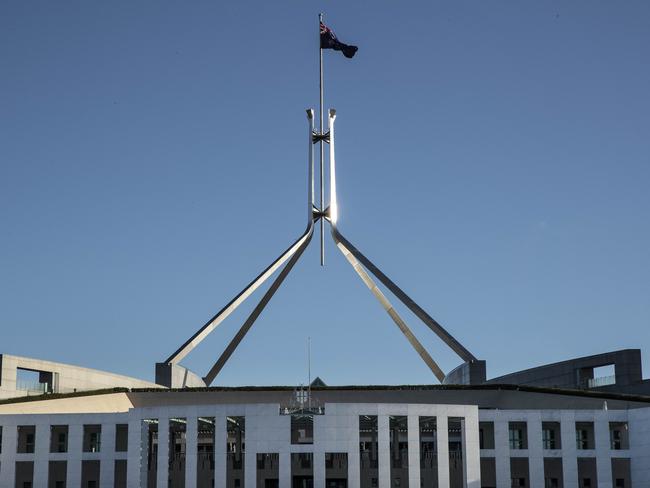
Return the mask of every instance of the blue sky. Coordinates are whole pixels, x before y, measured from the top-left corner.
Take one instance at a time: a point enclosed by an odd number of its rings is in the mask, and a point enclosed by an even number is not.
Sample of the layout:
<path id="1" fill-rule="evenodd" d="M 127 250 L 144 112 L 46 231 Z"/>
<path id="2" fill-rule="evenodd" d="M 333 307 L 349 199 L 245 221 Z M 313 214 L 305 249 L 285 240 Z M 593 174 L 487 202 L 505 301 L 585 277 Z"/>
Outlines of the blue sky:
<path id="1" fill-rule="evenodd" d="M 650 136 L 650 2 L 204 2 L 4 2 L 0 8 L 0 323 L 2 352 L 72 363 L 152 379 L 154 362 L 162 361 L 303 231 L 306 190 L 305 108 L 318 105 L 317 15 L 320 10 L 342 41 L 360 46 L 354 60 L 326 51 L 326 106 L 337 108 L 337 164 L 341 231 L 478 357 L 487 360 L 489 377 L 575 356 L 636 347 L 650 355 Z M 433 377 L 328 239 L 326 268 L 319 267 L 317 246 L 313 244 L 216 381 L 219 385 L 296 384 L 306 381 L 306 339 L 312 337 L 312 372 L 331 384 L 436 383 Z M 218 328 L 183 364 L 204 375 L 251 309 L 253 302 Z M 445 371 L 461 361 L 409 313 L 399 310 Z"/>

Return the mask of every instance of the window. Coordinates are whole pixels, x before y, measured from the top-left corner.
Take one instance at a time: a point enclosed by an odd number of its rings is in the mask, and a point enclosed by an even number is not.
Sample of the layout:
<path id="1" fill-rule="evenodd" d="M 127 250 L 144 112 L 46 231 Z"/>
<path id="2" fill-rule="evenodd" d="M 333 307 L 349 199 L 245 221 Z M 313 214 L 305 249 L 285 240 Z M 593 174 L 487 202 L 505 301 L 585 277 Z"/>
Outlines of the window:
<path id="1" fill-rule="evenodd" d="M 556 449 L 555 432 L 554 430 L 550 429 L 544 429 L 543 432 L 543 448 L 546 449 Z"/>
<path id="2" fill-rule="evenodd" d="M 526 434 L 526 422 L 509 422 L 509 441 L 510 449 L 527 449 Z"/>
<path id="3" fill-rule="evenodd" d="M 479 439 L 480 449 L 494 449 L 494 426 L 493 422 L 479 422 Z"/>
<path id="4" fill-rule="evenodd" d="M 115 452 L 124 452 L 128 451 L 128 424 L 117 424 L 115 432 Z"/>
<path id="5" fill-rule="evenodd" d="M 615 484 L 615 488 L 624 488 L 625 486 L 625 480 L 621 478 L 616 478 Z"/>
<path id="6" fill-rule="evenodd" d="M 576 448 L 579 450 L 594 449 L 594 427 L 593 422 L 576 422 Z"/>
<path id="7" fill-rule="evenodd" d="M 313 444 L 313 415 L 309 414 L 295 414 L 291 416 L 291 444 Z"/>
<path id="8" fill-rule="evenodd" d="M 83 452 L 100 452 L 101 446 L 101 425 L 97 424 L 91 425 L 83 425 Z"/>
<path id="9" fill-rule="evenodd" d="M 59 453 L 63 453 L 67 452 L 68 436 L 68 425 L 51 425 L 50 428 L 50 452 Z"/>
<path id="10" fill-rule="evenodd" d="M 31 425 L 29 426 L 18 426 L 17 429 L 18 438 L 17 441 L 17 453 L 34 453 L 35 441 L 35 426 Z"/>
<path id="11" fill-rule="evenodd" d="M 618 450 L 629 449 L 628 425 L 627 422 L 610 422 L 609 426 L 610 434 L 610 446 L 612 450 Z"/>

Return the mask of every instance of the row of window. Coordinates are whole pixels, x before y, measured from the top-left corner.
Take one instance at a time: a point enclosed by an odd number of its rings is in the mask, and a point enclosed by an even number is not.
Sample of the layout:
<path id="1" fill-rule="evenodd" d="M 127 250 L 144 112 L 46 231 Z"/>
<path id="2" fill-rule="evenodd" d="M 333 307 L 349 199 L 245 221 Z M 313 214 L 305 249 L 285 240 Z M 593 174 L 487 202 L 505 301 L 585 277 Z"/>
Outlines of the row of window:
<path id="1" fill-rule="evenodd" d="M 296 444 L 313 444 L 313 415 L 293 415 L 291 421 L 291 443 Z M 595 449 L 594 422 L 575 422 L 576 449 L 581 450 Z M 620 450 L 629 449 L 628 423 L 624 422 L 609 422 L 610 446 L 611 450 Z M 560 422 L 542 422 L 542 447 L 549 450 L 562 449 Z M 83 435 L 82 452 L 99 452 L 101 448 L 101 424 L 96 424 L 83 425 Z M 36 439 L 35 425 L 17 426 L 17 453 L 34 453 Z M 528 449 L 527 422 L 509 422 L 509 449 Z M 68 425 L 51 425 L 50 430 L 50 452 L 64 453 L 68 451 Z M 433 434 L 436 430 L 435 417 L 422 417 L 420 432 L 425 434 L 425 451 L 435 449 L 436 438 Z M 479 422 L 480 449 L 494 449 L 494 422 Z M 128 424 L 117 424 L 115 431 L 115 452 L 126 452 L 128 448 Z M 404 437 L 407 429 L 405 417 L 396 417 L 392 416 L 390 428 L 391 444 L 400 431 Z M 371 429 L 376 430 L 376 416 L 360 416 L 360 430 L 362 434 L 362 452 L 364 449 L 363 432 L 368 430 L 369 419 L 373 420 Z M 2 427 L 0 427 L 0 453 L 2 449 Z M 449 433 L 454 434 L 456 429 L 452 429 Z M 232 446 L 228 446 L 231 452 Z"/>
<path id="2" fill-rule="evenodd" d="M 575 437 L 576 449 L 581 450 L 595 449 L 594 422 L 575 422 Z M 615 450 L 629 449 L 628 422 L 609 422 L 610 449 Z M 562 449 L 560 422 L 542 422 L 542 447 L 549 450 Z M 509 422 L 509 449 L 528 449 L 527 422 Z M 479 422 L 479 437 L 481 449 L 494 449 L 494 422 Z"/>
<path id="3" fill-rule="evenodd" d="M 101 448 L 102 425 L 98 424 L 83 425 L 83 431 L 82 452 L 100 452 Z M 36 441 L 36 429 L 34 425 L 17 426 L 17 438 L 16 453 L 34 453 Z M 49 451 L 53 453 L 64 453 L 68 452 L 68 425 L 51 425 L 49 434 L 50 438 L 49 447 Z M 128 424 L 117 424 L 115 431 L 115 451 L 120 452 L 126 452 L 128 449 Z M 0 453 L 2 450 L 3 427 L 0 426 Z"/>

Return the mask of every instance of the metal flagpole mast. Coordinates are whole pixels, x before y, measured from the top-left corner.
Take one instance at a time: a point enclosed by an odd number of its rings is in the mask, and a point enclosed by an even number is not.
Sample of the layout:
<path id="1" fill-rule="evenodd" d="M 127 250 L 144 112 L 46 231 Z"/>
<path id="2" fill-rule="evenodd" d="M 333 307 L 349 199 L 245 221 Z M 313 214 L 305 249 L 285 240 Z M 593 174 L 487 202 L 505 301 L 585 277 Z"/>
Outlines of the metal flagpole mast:
<path id="1" fill-rule="evenodd" d="M 324 152 L 323 125 L 324 88 L 323 77 L 323 51 L 320 42 L 320 26 L 323 21 L 323 14 L 319 12 L 319 97 L 319 128 L 320 136 L 319 140 L 320 148 L 320 212 L 324 212 Z M 321 219 L 320 226 L 321 234 L 320 238 L 321 246 L 320 260 L 321 266 L 324 266 L 325 258 L 325 248 L 324 237 L 325 233 L 324 223 L 324 219 Z"/>

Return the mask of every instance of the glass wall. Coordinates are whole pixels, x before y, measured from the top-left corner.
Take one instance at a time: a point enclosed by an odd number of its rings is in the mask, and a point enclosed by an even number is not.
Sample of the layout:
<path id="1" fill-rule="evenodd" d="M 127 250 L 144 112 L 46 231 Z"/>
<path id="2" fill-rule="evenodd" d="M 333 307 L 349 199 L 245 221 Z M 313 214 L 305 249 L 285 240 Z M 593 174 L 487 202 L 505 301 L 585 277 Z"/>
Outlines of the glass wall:
<path id="1" fill-rule="evenodd" d="M 457 417 L 448 417 L 448 435 L 449 457 L 449 472 L 450 488 L 463 488 L 463 439 L 462 441 L 464 419 Z"/>
<path id="2" fill-rule="evenodd" d="M 186 448 L 186 418 L 171 418 L 169 421 L 169 429 L 168 472 L 169 488 L 185 488 L 185 482 Z"/>
<path id="3" fill-rule="evenodd" d="M 419 417 L 419 433 L 420 455 L 420 475 L 422 488 L 438 488 L 438 469 L 437 446 L 437 432 L 436 417 L 426 417 Z"/>
<path id="4" fill-rule="evenodd" d="M 367 416 L 363 415 L 359 417 L 360 460 L 360 488 L 376 488 L 378 485 L 378 420 L 377 416 Z"/>
<path id="5" fill-rule="evenodd" d="M 245 447 L 245 417 L 241 416 L 226 418 L 227 442 L 227 452 L 226 475 L 227 488 L 244 488 Z"/>
<path id="6" fill-rule="evenodd" d="M 199 417 L 197 423 L 197 488 L 212 488 L 214 485 L 214 469 L 215 465 L 214 454 L 215 430 L 215 417 Z"/>

